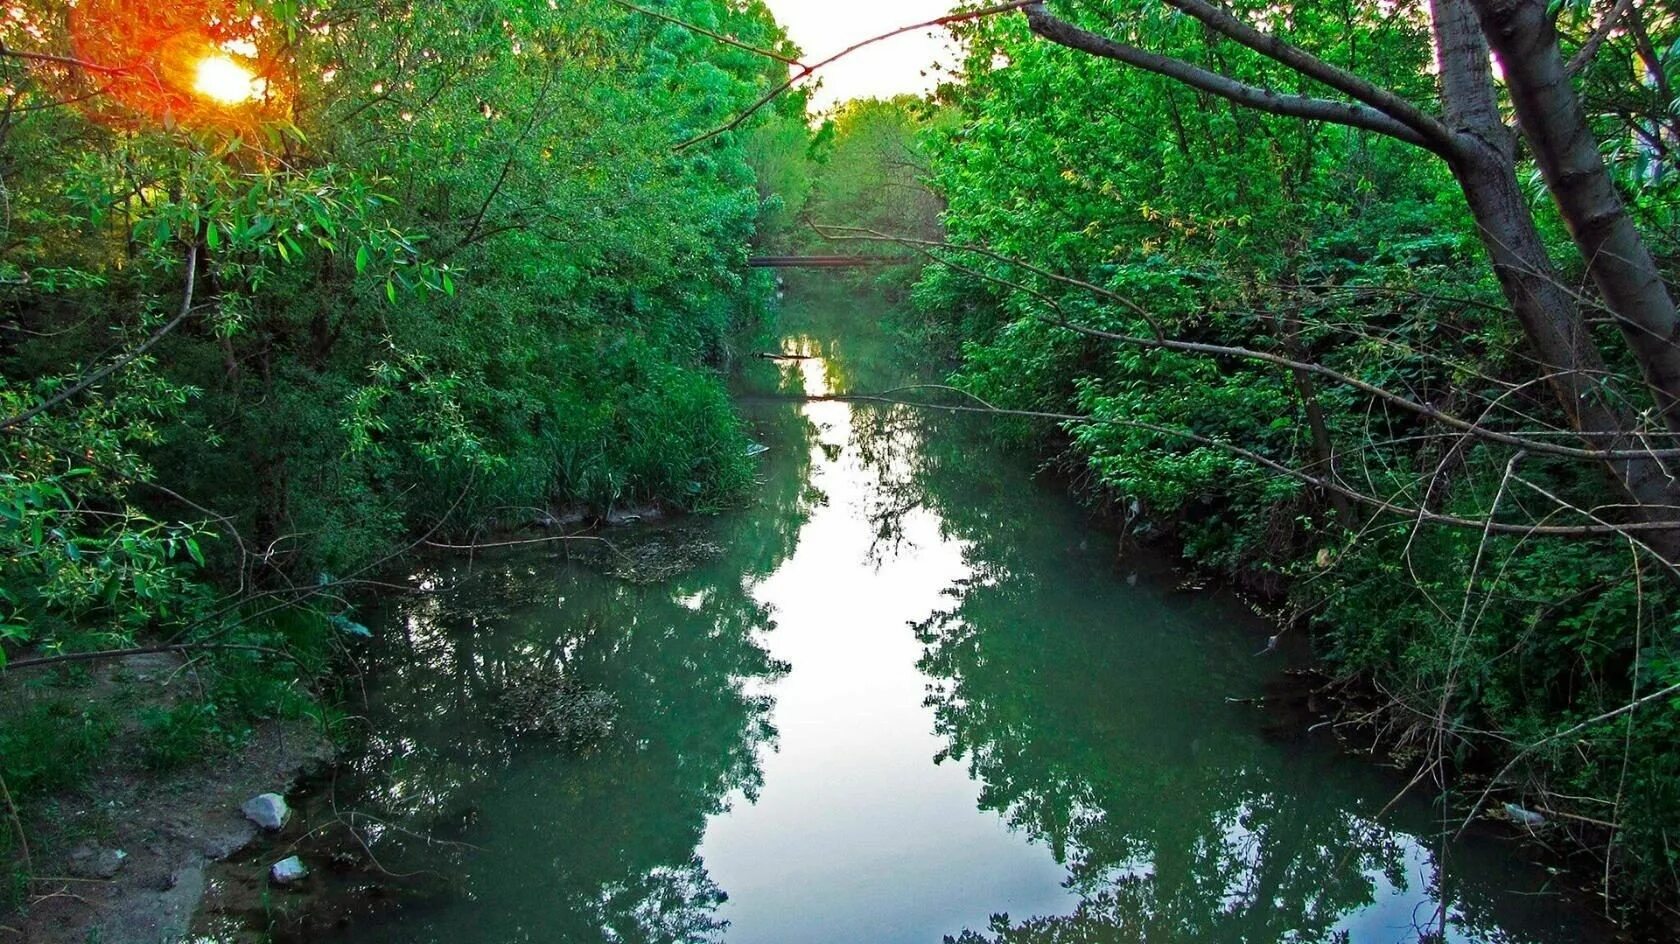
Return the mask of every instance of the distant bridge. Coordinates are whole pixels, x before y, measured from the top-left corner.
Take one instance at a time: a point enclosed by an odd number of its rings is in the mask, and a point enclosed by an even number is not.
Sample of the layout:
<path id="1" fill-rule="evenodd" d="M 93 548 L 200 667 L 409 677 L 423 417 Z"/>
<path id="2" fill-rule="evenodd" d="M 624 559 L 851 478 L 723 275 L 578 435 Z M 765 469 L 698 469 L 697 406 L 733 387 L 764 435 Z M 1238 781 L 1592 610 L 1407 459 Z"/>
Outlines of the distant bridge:
<path id="1" fill-rule="evenodd" d="M 875 256 L 762 256 L 752 257 L 747 261 L 750 268 L 843 268 L 901 264 L 913 264 L 913 257 Z"/>

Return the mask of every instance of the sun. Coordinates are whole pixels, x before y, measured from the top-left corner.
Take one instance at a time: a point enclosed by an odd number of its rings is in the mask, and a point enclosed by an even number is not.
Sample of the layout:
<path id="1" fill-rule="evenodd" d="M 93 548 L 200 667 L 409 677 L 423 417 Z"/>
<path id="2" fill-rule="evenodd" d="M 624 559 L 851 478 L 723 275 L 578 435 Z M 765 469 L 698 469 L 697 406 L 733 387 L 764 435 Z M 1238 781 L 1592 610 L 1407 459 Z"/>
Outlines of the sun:
<path id="1" fill-rule="evenodd" d="M 237 105 L 251 100 L 261 93 L 261 84 L 254 74 L 226 55 L 212 54 L 200 60 L 197 65 L 194 89 L 198 94 L 225 105 Z"/>

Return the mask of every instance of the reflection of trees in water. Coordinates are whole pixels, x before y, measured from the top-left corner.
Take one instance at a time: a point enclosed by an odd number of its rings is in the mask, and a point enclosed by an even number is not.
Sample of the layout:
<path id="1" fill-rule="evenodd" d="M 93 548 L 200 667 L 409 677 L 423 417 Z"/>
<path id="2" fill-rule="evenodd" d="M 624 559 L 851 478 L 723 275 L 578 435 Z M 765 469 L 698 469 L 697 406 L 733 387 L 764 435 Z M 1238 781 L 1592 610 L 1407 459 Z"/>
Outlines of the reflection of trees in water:
<path id="1" fill-rule="evenodd" d="M 1019 530 L 1020 518 L 994 512 L 1010 510 L 1003 500 L 1010 491 L 1029 486 L 1019 465 L 998 462 L 997 447 L 976 436 L 975 418 L 903 406 L 858 405 L 852 411 L 851 445 L 875 480 L 863 510 L 876 535 L 869 559 L 881 562 L 906 549 L 905 524 L 912 514 L 924 509 L 939 515 L 941 536 L 966 542 L 971 535 L 954 530 L 942 507 L 956 498 L 975 512 L 964 523 L 968 529 L 981 529 L 980 538 L 995 537 L 991 550 L 1000 556 L 970 555 L 970 564 L 981 574 L 997 569 L 1015 549 L 1007 534 Z M 988 528 L 997 528 L 997 534 L 984 534 Z"/>
<path id="2" fill-rule="evenodd" d="M 1379 809 L 1390 796 L 1390 783 L 1338 758 L 1309 752 L 1291 755 L 1232 718 L 1215 699 L 1174 699 L 1173 681 L 1151 676 L 1150 661 L 1196 663 L 1185 652 L 1128 652 L 1114 637 L 1115 619 L 1164 620 L 1167 612 L 1157 598 L 1114 586 L 1094 595 L 1066 575 L 1065 537 L 1037 520 L 1022 469 L 986 459 L 970 424 L 941 414 L 893 408 L 856 411 L 853 444 L 880 484 L 868 510 L 884 554 L 901 542 L 904 519 L 921 508 L 939 515 L 945 536 L 962 543 L 971 575 L 949 590 L 952 607 L 917 626 L 938 731 L 950 744 L 942 759 L 964 760 L 981 790 L 980 805 L 1053 850 L 1082 899 L 1074 914 L 1015 922 L 1001 917 L 989 933 L 966 932 L 962 942 L 1331 942 L 1345 939 L 1347 919 L 1382 897 L 1405 891 L 1424 901 L 1412 919 L 1419 927 L 1390 929 L 1395 940 L 1427 939 L 1441 895 L 1432 855 L 1393 823 L 1427 835 L 1428 813 L 1415 806 L 1381 824 L 1349 811 Z M 1483 875 L 1459 861 L 1447 877 L 1455 929 L 1485 940 L 1478 930 L 1532 923 L 1536 939 L 1558 939 L 1502 896 L 1496 868 Z M 1182 677 L 1178 684 L 1216 684 L 1205 678 Z"/>
<path id="3" fill-rule="evenodd" d="M 759 580 L 775 571 L 792 551 L 813 509 L 827 502 L 825 496 L 811 484 L 812 448 L 819 434 L 809 419 L 792 403 L 780 400 L 750 405 L 747 412 L 756 433 L 770 449 L 763 457 L 762 485 L 752 497 L 750 511 L 729 514 L 713 524 L 713 539 L 729 549 L 728 562 L 745 581 Z M 712 579 L 709 572 L 678 579 L 684 584 Z"/>
<path id="4" fill-rule="evenodd" d="M 875 532 L 867 560 L 879 564 L 910 550 L 905 532 L 905 524 L 910 515 L 922 507 L 922 489 L 918 487 L 922 446 L 927 424 L 915 409 L 899 406 L 857 406 L 852 411 L 851 441 L 863 464 L 875 477 L 875 485 L 866 496 L 863 511 Z"/>
<path id="5" fill-rule="evenodd" d="M 1254 739 L 1207 724 L 1186 743 L 1195 726 L 1169 720 L 1122 684 L 1128 673 L 1075 634 L 1021 629 L 1046 620 L 1028 581 L 1007 575 L 999 583 L 970 585 L 957 607 L 917 627 L 926 650 L 922 667 L 938 680 L 930 693 L 938 731 L 950 741 L 949 756 L 966 762 L 982 788 L 980 804 L 1053 849 L 1086 902 L 1074 917 L 1030 922 L 1005 937 L 1012 941 L 1326 941 L 1340 917 L 1373 901 L 1376 871 L 1400 889 L 1416 879 L 1404 871 L 1404 847 L 1388 831 L 1338 809 L 1345 796 L 1316 791 L 1310 779 L 1285 775 L 1256 756 Z"/>
<path id="6" fill-rule="evenodd" d="M 658 942 L 711 939 L 720 928 L 714 911 L 724 898 L 695 854 L 708 816 L 721 812 L 736 792 L 753 797 L 761 781 L 756 752 L 775 738 L 762 681 L 784 672 L 753 639 L 769 622 L 769 614 L 744 591 L 752 575 L 772 570 L 792 547 L 783 519 L 799 504 L 798 489 L 778 475 L 766 494 L 770 515 L 744 515 L 730 526 L 751 552 L 664 584 L 633 587 L 545 554 L 434 574 L 427 579 L 449 589 L 404 605 L 385 620 L 374 711 L 353 805 L 416 832 L 443 830 L 484 848 L 467 858 L 463 893 L 471 898 L 414 903 L 386 927 L 355 929 L 357 939 L 432 940 L 472 939 Z M 556 665 L 577 684 L 609 691 L 619 703 L 613 734 L 589 752 L 575 754 L 548 740 L 507 736 L 493 716 L 498 693 L 541 663 Z M 392 870 L 436 865 L 437 850 L 388 830 L 374 842 L 374 850 Z"/>

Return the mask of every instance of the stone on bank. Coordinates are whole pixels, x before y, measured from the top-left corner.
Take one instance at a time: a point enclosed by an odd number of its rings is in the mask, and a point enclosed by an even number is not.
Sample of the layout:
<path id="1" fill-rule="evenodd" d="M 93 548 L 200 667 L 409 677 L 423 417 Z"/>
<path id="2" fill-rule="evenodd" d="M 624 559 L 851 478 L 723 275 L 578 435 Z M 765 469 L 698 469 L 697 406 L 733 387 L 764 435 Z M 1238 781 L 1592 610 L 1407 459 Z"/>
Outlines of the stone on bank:
<path id="1" fill-rule="evenodd" d="M 242 807 L 242 811 L 247 818 L 263 829 L 269 831 L 279 831 L 289 819 L 291 811 L 283 797 L 274 793 L 265 793 L 248 800 Z"/>

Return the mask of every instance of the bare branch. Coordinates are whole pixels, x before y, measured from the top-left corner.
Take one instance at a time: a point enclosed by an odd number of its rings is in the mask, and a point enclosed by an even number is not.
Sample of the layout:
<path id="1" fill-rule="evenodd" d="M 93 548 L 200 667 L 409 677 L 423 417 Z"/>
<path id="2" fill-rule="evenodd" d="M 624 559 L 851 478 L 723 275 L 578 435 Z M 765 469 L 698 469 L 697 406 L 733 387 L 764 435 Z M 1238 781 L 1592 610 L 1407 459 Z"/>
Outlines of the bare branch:
<path id="1" fill-rule="evenodd" d="M 898 405 L 937 411 L 1040 419 L 1063 423 L 1121 426 L 1171 437 L 1215 449 L 1316 488 L 1336 493 L 1375 510 L 1413 520 L 1506 535 L 1570 537 L 1676 531 L 1680 524 L 1660 521 L 1641 521 L 1618 524 L 1556 525 L 1495 522 L 1488 519 L 1467 518 L 1398 505 L 1388 500 L 1351 489 L 1341 483 L 1297 469 L 1252 450 L 1183 429 L 1117 417 L 1100 417 L 1058 412 L 1001 408 L 974 397 L 979 405 L 944 404 L 893 397 L 893 389 L 880 394 L 849 394 L 815 395 L 789 398 L 801 402 L 842 402 Z"/>
<path id="2" fill-rule="evenodd" d="M 917 30 L 948 26 L 1010 12 L 1033 5 L 1037 0 L 1016 0 L 1011 2 L 942 17 L 906 26 L 866 39 L 822 60 L 802 68 L 790 76 L 788 80 L 775 87 L 726 124 L 676 145 L 675 150 L 682 150 L 707 141 L 738 128 L 758 112 L 797 84 L 823 68 L 855 52 L 872 45 Z"/>
<path id="3" fill-rule="evenodd" d="M 800 60 L 774 51 L 750 45 L 723 34 L 710 30 L 661 12 L 646 8 L 621 0 L 610 0 L 613 4 L 628 10 L 676 25 L 690 31 L 728 45 L 808 71 L 808 67 Z"/>
<path id="4" fill-rule="evenodd" d="M 1461 834 L 1468 827 L 1504 776 L 1524 757 L 1543 745 L 1575 734 L 1592 726 L 1635 711 L 1642 706 L 1680 692 L 1680 684 L 1675 684 L 1643 696 L 1618 708 L 1604 713 L 1552 734 L 1530 744 L 1517 754 L 1489 781 L 1487 786 L 1472 807 L 1457 831 Z"/>
<path id="5" fill-rule="evenodd" d="M 1600 47 L 1611 34 L 1620 21 L 1634 5 L 1634 0 L 1618 0 L 1611 10 L 1607 12 L 1597 27 L 1566 65 L 1566 74 L 1572 78 L 1594 59 Z"/>
<path id="6" fill-rule="evenodd" d="M 184 653 L 196 650 L 237 651 L 249 651 L 278 656 L 296 661 L 295 657 L 279 649 L 257 645 L 225 643 L 195 642 L 63 654 L 13 661 L 8 664 L 8 669 L 17 670 L 88 661 L 96 661 L 169 652 Z"/>
<path id="7" fill-rule="evenodd" d="M 132 71 L 127 68 L 106 66 L 71 57 L 42 53 L 17 50 L 9 47 L 0 39 L 0 57 L 8 57 L 31 61 L 71 67 L 107 75 L 122 75 Z"/>
<path id="8" fill-rule="evenodd" d="M 1412 102 L 1359 76 L 1335 66 L 1271 34 L 1259 30 L 1206 0 L 1163 0 L 1168 4 L 1199 20 L 1212 29 L 1304 75 L 1339 91 L 1405 125 L 1427 141 L 1431 149 L 1444 149 L 1451 145 L 1452 134 L 1440 120 L 1426 113 Z"/>

